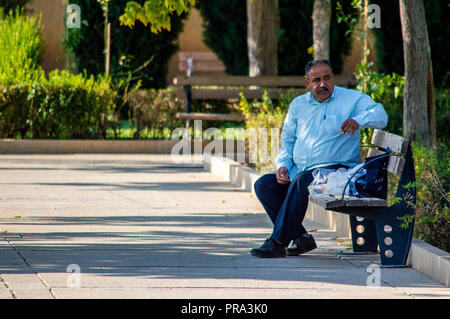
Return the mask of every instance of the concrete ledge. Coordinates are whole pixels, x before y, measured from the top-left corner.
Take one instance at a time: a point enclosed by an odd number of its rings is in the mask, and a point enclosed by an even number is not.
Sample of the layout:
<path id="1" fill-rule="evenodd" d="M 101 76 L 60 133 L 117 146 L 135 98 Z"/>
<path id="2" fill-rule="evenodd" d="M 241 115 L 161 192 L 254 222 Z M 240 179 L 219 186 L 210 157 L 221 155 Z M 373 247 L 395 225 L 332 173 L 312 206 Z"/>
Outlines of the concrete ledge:
<path id="1" fill-rule="evenodd" d="M 429 276 L 440 283 L 449 287 L 450 281 L 450 254 L 413 237 L 412 244 L 410 250 L 408 261 L 412 268 Z M 245 167 L 238 163 L 230 159 L 216 156 L 204 156 L 204 168 L 214 174 L 219 176 L 232 183 L 244 190 L 254 193 L 253 183 L 262 175 L 251 168 Z M 315 204 L 309 203 L 306 217 L 351 239 L 351 233 L 348 215 L 326 210 Z"/>

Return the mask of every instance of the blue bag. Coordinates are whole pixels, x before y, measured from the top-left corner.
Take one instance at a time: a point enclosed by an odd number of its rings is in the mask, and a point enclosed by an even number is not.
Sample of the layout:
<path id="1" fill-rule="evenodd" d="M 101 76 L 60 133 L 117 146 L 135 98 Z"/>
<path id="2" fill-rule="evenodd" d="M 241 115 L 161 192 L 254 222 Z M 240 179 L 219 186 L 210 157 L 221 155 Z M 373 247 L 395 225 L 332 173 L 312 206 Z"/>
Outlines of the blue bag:
<path id="1" fill-rule="evenodd" d="M 387 165 L 390 152 L 389 147 L 384 154 L 368 157 L 365 160 L 361 170 L 357 171 L 350 180 L 349 185 L 349 195 L 359 197 L 373 197 L 385 199 L 387 198 Z"/>

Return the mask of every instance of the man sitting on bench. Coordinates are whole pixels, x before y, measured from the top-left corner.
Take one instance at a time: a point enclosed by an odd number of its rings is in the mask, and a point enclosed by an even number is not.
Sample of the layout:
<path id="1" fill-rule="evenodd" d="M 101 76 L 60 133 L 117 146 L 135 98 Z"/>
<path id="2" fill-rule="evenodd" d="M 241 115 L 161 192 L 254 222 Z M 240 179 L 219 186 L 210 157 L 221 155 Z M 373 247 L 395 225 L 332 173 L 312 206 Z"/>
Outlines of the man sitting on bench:
<path id="1" fill-rule="evenodd" d="M 266 211 L 273 224 L 273 232 L 261 247 L 251 250 L 252 256 L 271 258 L 300 255 L 316 248 L 315 240 L 305 229 L 302 224 L 308 206 L 308 186 L 313 180 L 312 171 L 319 167 L 334 169 L 353 167 L 360 163 L 360 128 L 385 128 L 388 117 L 382 105 L 373 101 L 369 96 L 356 90 L 335 86 L 332 66 L 328 60 L 315 60 L 307 63 L 305 69 L 305 83 L 310 92 L 297 97 L 291 103 L 282 129 L 281 144 L 276 161 L 277 167 L 276 174 L 266 174 L 256 181 L 254 187 L 257 197 Z"/>

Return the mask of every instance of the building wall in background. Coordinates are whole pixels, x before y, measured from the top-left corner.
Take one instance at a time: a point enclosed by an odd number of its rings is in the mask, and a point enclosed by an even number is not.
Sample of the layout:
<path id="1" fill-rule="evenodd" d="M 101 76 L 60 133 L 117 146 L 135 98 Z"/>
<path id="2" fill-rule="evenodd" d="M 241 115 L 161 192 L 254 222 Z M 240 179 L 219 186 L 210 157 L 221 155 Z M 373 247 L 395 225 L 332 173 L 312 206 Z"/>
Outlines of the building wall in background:
<path id="1" fill-rule="evenodd" d="M 30 15 L 37 15 L 42 14 L 42 21 L 43 29 L 42 34 L 45 41 L 44 48 L 44 52 L 41 65 L 46 72 L 56 69 L 64 69 L 66 64 L 66 56 L 61 43 L 64 36 L 64 15 L 65 9 L 63 4 L 63 0 L 32 0 L 26 7 L 31 10 Z"/>

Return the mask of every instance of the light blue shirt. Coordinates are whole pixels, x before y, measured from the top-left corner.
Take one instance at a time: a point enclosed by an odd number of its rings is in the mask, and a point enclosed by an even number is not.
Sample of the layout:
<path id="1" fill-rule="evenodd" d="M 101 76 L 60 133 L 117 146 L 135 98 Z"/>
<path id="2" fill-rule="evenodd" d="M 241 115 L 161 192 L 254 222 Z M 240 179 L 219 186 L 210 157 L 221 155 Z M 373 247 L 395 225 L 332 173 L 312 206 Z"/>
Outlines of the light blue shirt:
<path id="1" fill-rule="evenodd" d="M 281 137 L 281 146 L 276 159 L 277 169 L 284 166 L 288 169 L 291 182 L 299 172 L 327 165 L 341 164 L 353 167 L 361 162 L 360 149 L 360 132 L 359 128 L 353 135 L 343 135 L 340 130 L 342 123 L 348 119 L 353 119 L 358 123 L 360 128 L 372 128 L 383 129 L 387 124 L 388 116 L 381 104 L 375 102 L 367 95 L 355 90 L 335 86 L 332 96 L 322 103 L 318 102 L 311 92 L 296 97 L 291 103 L 283 125 Z"/>

